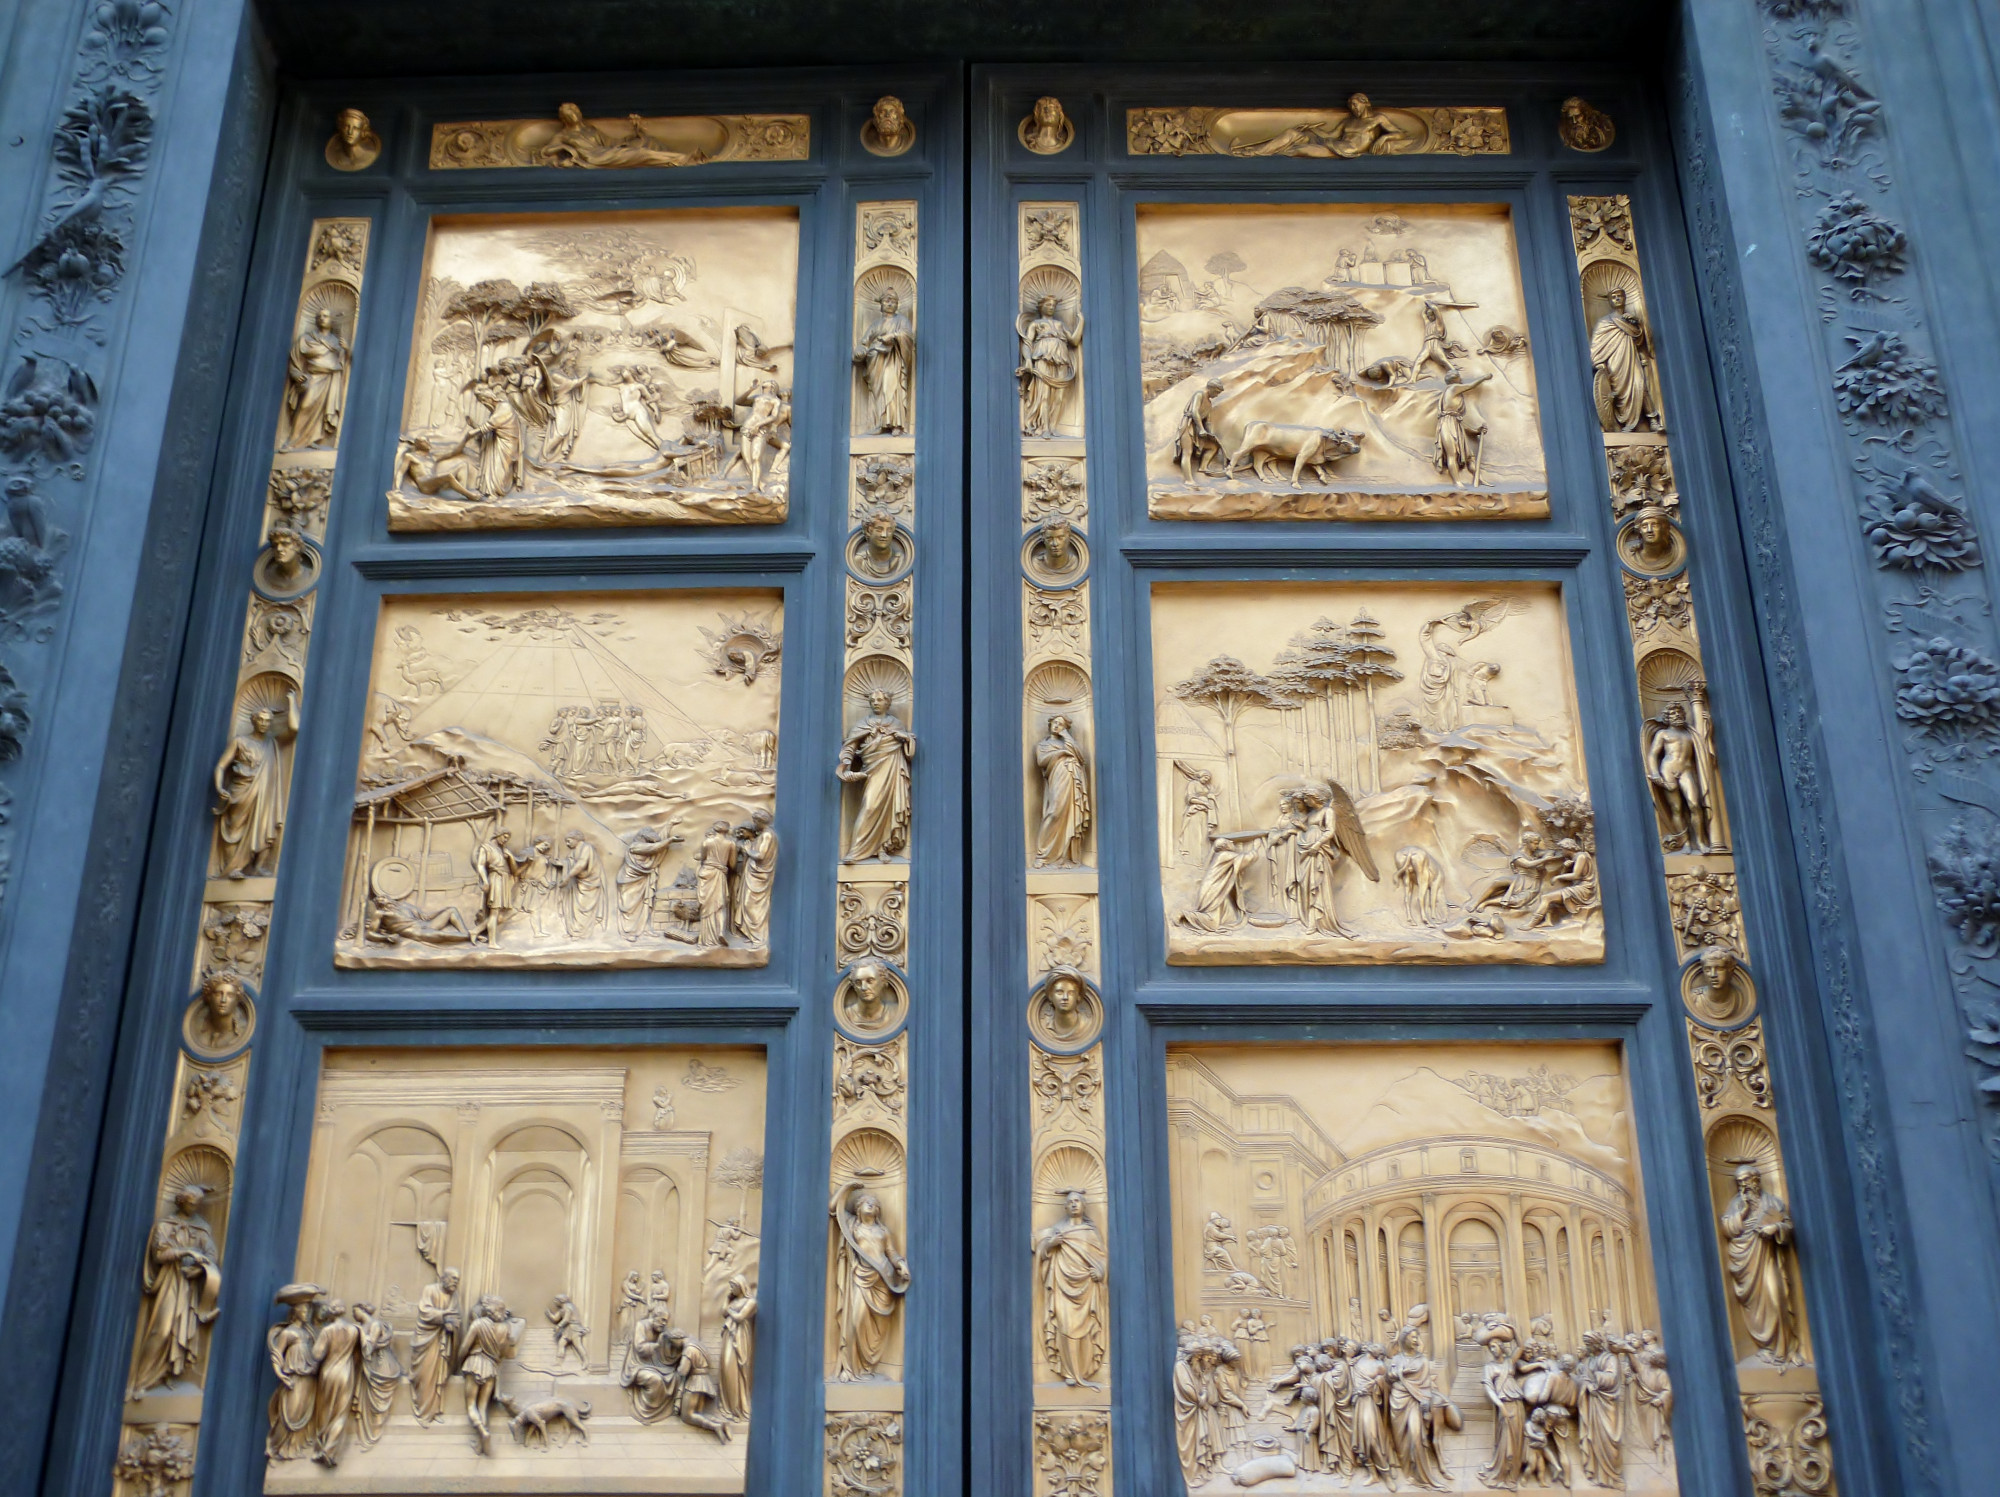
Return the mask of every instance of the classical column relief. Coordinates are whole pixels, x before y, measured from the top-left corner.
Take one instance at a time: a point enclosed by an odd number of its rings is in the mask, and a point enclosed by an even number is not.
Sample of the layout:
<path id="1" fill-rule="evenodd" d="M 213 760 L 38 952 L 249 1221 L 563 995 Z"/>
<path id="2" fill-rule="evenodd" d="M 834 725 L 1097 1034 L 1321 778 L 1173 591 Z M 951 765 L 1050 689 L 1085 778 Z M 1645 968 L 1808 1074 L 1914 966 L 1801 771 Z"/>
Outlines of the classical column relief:
<path id="1" fill-rule="evenodd" d="M 1103 1097 L 1105 1006 L 1098 989 L 1098 823 L 1090 628 L 1090 513 L 1082 380 L 1081 219 L 1075 202 L 1024 202 L 1018 210 L 1021 364 L 1022 758 L 1029 990 L 1023 1010 L 1028 1036 L 1031 1210 L 1024 1255 L 1031 1282 L 1035 1497 L 1097 1497 L 1110 1491 L 1110 1304 L 1106 1117 Z M 1044 118 L 1046 99 L 1022 126 L 1022 143 L 1047 155 L 1069 144 Z"/>
<path id="2" fill-rule="evenodd" d="M 913 782 L 927 772 L 913 728 L 917 523 L 915 499 L 919 220 L 915 201 L 861 202 L 855 206 L 847 520 L 841 744 L 832 771 L 840 786 L 835 968 L 828 982 L 828 1015 L 834 1032 L 824 1337 L 825 1489 L 830 1497 L 888 1497 L 902 1491 L 905 1298 L 917 1291 L 908 1259 L 921 1219 L 909 1192 L 911 1030 L 921 1004 L 904 971 L 910 959 Z M 914 145 L 915 130 L 897 100 L 880 100 L 861 136 L 872 154 L 898 156 Z"/>
<path id="3" fill-rule="evenodd" d="M 405 1490 L 504 1493 L 551 1488 L 610 1491 L 671 1473 L 715 1492 L 741 1492 L 754 1350 L 765 1083 L 762 1051 L 642 1047 L 617 1050 L 449 1050 L 330 1052 L 322 1074 L 294 1283 L 278 1288 L 267 1346 L 275 1386 L 268 1404 L 266 1493 Z"/>
<path id="4" fill-rule="evenodd" d="M 1182 1471 L 1189 1491 L 1208 1494 L 1285 1479 L 1287 1490 L 1330 1493 L 1376 1482 L 1435 1490 L 1617 1490 L 1662 1497 L 1679 1491 L 1671 1434 L 1672 1380 L 1660 1338 L 1622 1061 L 1615 1045 L 1558 1042 L 1552 1045 L 1170 1046 L 1168 1058 L 1177 1347 L 1171 1382 Z"/>
<path id="5" fill-rule="evenodd" d="M 1709 1167 L 1716 1240 L 1726 1286 L 1746 1440 L 1758 1492 L 1831 1492 L 1833 1475 L 1775 1115 L 1776 1105 L 1732 850 L 1716 723 L 1711 710 L 1689 580 L 1696 561 L 1684 531 L 1654 336 L 1648 320 L 1630 201 L 1621 194 L 1568 199 L 1583 312 L 1589 331 L 1593 402 L 1602 431 L 1642 714 L 1639 745 L 1660 841 L 1666 908 L 1683 968 L 1679 985 Z"/>
<path id="6" fill-rule="evenodd" d="M 316 540 L 323 535 L 347 397 L 371 224 L 363 218 L 313 222 L 283 380 L 285 395 L 273 441 L 273 462 L 255 550 L 245 559 L 248 594 L 233 700 L 209 783 L 213 820 L 192 990 L 177 1033 L 181 1047 L 170 1101 L 156 1203 L 136 1268 L 143 1294 L 126 1387 L 125 1438 L 114 1466 L 113 1488 L 122 1497 L 178 1494 L 192 1478 L 202 1418 L 209 1338 L 220 1311 L 241 1116 L 249 1084 L 264 952 L 288 814 L 295 738 L 302 729 L 301 694 L 320 570 Z"/>
<path id="7" fill-rule="evenodd" d="M 1524 961 L 1579 964 L 1603 960 L 1604 934 L 1594 832 L 1560 590 L 1548 583 L 1354 582 L 1289 584 L 1169 583 L 1152 588 L 1159 842 L 1168 960 L 1186 964 Z"/>
<path id="8" fill-rule="evenodd" d="M 1149 511 L 1158 520 L 1440 520 L 1537 518 L 1549 513 L 1534 375 L 1511 215 L 1504 205 L 1341 204 L 1228 206 L 1148 204 L 1138 208 L 1139 305 Z"/>
<path id="9" fill-rule="evenodd" d="M 646 525 L 776 524 L 788 514 L 799 227 L 793 208 L 742 207 L 531 217 L 437 217 L 431 224 L 401 424 L 387 495 L 390 529 L 415 531 Z"/>

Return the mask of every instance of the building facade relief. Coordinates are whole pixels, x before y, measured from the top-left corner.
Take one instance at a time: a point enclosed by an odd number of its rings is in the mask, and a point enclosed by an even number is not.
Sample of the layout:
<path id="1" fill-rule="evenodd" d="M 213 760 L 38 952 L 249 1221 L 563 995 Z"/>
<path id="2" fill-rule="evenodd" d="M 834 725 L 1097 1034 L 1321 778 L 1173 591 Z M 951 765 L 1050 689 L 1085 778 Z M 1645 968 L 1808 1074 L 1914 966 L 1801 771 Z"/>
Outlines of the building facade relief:
<path id="1" fill-rule="evenodd" d="M 624 1048 L 601 1050 L 331 1051 L 322 1074 L 295 1281 L 280 1288 L 268 1345 L 272 1373 L 265 1492 L 593 1492 L 631 1490 L 647 1474 L 697 1482 L 699 1491 L 740 1491 L 754 1349 L 763 1156 L 764 1064 L 761 1051 Z M 663 1091 L 679 1097 L 672 1120 L 644 1105 Z"/>
<path id="2" fill-rule="evenodd" d="M 1671 1428 L 1672 1376 L 1660 1335 L 1621 1057 L 1615 1045 L 1550 1043 L 1534 1045 L 1170 1046 L 1167 1058 L 1177 1336 L 1171 1391 L 1183 1475 L 1191 1493 L 1275 1483 L 1274 1491 L 1387 1489 L 1678 1492 Z"/>
<path id="3" fill-rule="evenodd" d="M 1435 520 L 1537 518 L 1549 514 L 1536 388 L 1511 216 L 1505 206 L 1395 204 L 1229 206 L 1147 204 L 1139 207 L 1139 305 L 1149 511 L 1157 520 Z"/>

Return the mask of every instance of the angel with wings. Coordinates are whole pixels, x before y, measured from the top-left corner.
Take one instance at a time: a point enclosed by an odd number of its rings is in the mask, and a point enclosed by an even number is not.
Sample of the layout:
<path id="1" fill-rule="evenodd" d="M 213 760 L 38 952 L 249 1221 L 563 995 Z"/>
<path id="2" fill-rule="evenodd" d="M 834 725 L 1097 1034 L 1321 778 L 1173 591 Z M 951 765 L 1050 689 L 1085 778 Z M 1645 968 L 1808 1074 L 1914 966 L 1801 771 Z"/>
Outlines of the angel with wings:
<path id="1" fill-rule="evenodd" d="M 1352 938 L 1356 933 L 1340 920 L 1335 907 L 1334 888 L 1336 874 L 1342 862 L 1351 860 L 1371 883 L 1380 880 L 1357 809 L 1345 789 L 1331 780 L 1319 782 L 1297 793 L 1298 803 L 1307 813 L 1307 826 L 1298 838 L 1297 855 L 1304 891 L 1304 912 L 1307 926 L 1315 932 Z"/>
<path id="2" fill-rule="evenodd" d="M 1470 602 L 1456 612 L 1423 624 L 1417 634 L 1425 660 L 1418 682 L 1435 727 L 1448 731 L 1460 727 L 1464 706 L 1478 704 L 1491 673 L 1476 674 L 1477 661 L 1469 666 L 1459 658 L 1458 650 L 1527 606 L 1518 598 L 1490 598 Z"/>

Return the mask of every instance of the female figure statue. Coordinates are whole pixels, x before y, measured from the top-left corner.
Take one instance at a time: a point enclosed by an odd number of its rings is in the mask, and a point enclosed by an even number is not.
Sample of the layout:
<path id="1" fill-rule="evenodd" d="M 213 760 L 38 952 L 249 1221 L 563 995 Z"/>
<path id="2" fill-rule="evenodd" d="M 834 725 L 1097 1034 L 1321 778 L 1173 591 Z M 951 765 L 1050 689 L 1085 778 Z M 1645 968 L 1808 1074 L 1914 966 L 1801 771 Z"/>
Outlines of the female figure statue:
<path id="1" fill-rule="evenodd" d="M 277 1293 L 276 1301 L 289 1307 L 286 1318 L 267 1332 L 267 1348 L 279 1386 L 270 1399 L 267 1456 L 274 1460 L 294 1460 L 312 1454 L 315 1409 L 317 1401 L 317 1365 L 313 1355 L 313 1309 L 322 1292 L 316 1284 L 288 1284 Z"/>
<path id="2" fill-rule="evenodd" d="M 893 714 L 891 693 L 879 689 L 869 693 L 870 713 L 843 742 L 836 772 L 842 781 L 862 786 L 862 798 L 848 842 L 844 863 L 878 861 L 902 853 L 908 845 L 911 810 L 910 785 L 915 738 Z"/>
<path id="3" fill-rule="evenodd" d="M 858 1181 L 837 1189 L 829 1210 L 840 1232 L 836 1253 L 836 1294 L 838 1338 L 836 1377 L 844 1381 L 872 1379 L 886 1351 L 893 1322 L 911 1280 L 907 1260 L 897 1250 L 890 1229 L 883 1220 L 879 1200 Z"/>
<path id="4" fill-rule="evenodd" d="M 1086 768 L 1067 716 L 1055 715 L 1049 722 L 1047 736 L 1036 745 L 1036 758 L 1043 780 L 1041 819 L 1036 843 L 1035 866 L 1074 865 L 1080 861 L 1093 815 Z"/>
<path id="5" fill-rule="evenodd" d="M 348 1316 L 345 1304 L 334 1298 L 324 1307 L 328 1318 L 314 1341 L 311 1354 L 316 1366 L 316 1392 L 314 1410 L 314 1459 L 330 1468 L 336 1466 L 345 1442 L 348 1420 L 356 1402 L 361 1370 L 360 1348 L 362 1328 Z"/>
<path id="6" fill-rule="evenodd" d="M 1107 1269 L 1107 1255 L 1100 1231 L 1085 1213 L 1085 1194 L 1074 1189 L 1065 1195 L 1064 1216 L 1038 1233 L 1032 1245 L 1042 1292 L 1042 1341 L 1048 1364 L 1071 1387 L 1098 1387 L 1092 1380 L 1103 1359 L 1103 1290 Z"/>
<path id="7" fill-rule="evenodd" d="M 1016 372 L 1022 386 L 1023 405 L 1022 430 L 1028 436 L 1047 436 L 1055 433 L 1078 375 L 1078 353 L 1083 338 L 1084 320 L 1079 313 L 1072 328 L 1058 313 L 1059 301 L 1054 295 L 1043 295 L 1032 314 L 1024 312 L 1017 321 L 1022 360 Z"/>
<path id="8" fill-rule="evenodd" d="M 1608 294 L 1608 310 L 1591 331 L 1591 355 L 1596 406 L 1602 428 L 1607 431 L 1660 430 L 1663 423 L 1654 389 L 1650 337 L 1642 316 L 1629 309 L 1626 291 L 1614 287 Z"/>
<path id="9" fill-rule="evenodd" d="M 210 1227 L 198 1211 L 205 1192 L 201 1186 L 188 1186 L 175 1193 L 173 1212 L 157 1221 L 149 1239 L 141 1283 L 149 1302 L 131 1384 L 132 1396 L 188 1378 L 199 1353 L 200 1328 L 216 1318 L 220 1279 L 217 1248 Z"/>
<path id="10" fill-rule="evenodd" d="M 730 1417 L 747 1420 L 750 1415 L 754 1354 L 754 1327 L 757 1305 L 754 1289 L 746 1275 L 737 1274 L 728 1281 L 721 1329 L 720 1390 L 722 1405 Z"/>
<path id="11" fill-rule="evenodd" d="M 1405 1474 L 1419 1487 L 1441 1490 L 1449 1487 L 1439 1445 L 1439 1430 L 1455 1428 L 1461 1422 L 1456 1407 L 1436 1388 L 1434 1364 L 1422 1353 L 1420 1329 L 1411 1324 L 1398 1333 L 1399 1353 L 1389 1361 L 1388 1412 L 1391 1439 Z"/>
<path id="12" fill-rule="evenodd" d="M 334 311 L 324 306 L 317 312 L 312 326 L 299 335 L 289 359 L 286 407 L 289 418 L 286 448 L 330 447 L 337 441 L 344 409 L 350 354 L 340 334 Z"/>
<path id="13" fill-rule="evenodd" d="M 404 1371 L 395 1353 L 393 1326 L 376 1315 L 374 1305 L 357 1301 L 350 1312 L 360 1329 L 359 1354 L 362 1380 L 355 1408 L 357 1437 L 364 1447 L 371 1447 L 379 1441 L 390 1415 L 398 1385 L 404 1378 Z"/>

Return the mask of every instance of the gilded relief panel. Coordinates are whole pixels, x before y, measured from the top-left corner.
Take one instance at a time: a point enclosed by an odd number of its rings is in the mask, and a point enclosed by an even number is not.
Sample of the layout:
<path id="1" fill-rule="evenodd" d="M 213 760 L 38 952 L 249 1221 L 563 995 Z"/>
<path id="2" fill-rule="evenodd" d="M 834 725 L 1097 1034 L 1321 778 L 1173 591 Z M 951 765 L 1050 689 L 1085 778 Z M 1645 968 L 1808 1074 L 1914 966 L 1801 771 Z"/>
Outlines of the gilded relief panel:
<path id="1" fill-rule="evenodd" d="M 329 1051 L 322 1074 L 294 1283 L 281 1287 L 268 1343 L 276 1389 L 269 1404 L 267 1493 L 564 1493 L 742 1490 L 756 1340 L 766 1070 L 761 1049 L 643 1048 L 600 1050 Z"/>
<path id="2" fill-rule="evenodd" d="M 1536 388 L 1511 215 L 1501 204 L 1153 205 L 1138 208 L 1138 280 L 1145 441 L 1150 513 L 1158 519 L 1242 520 L 1523 518 L 1549 513 Z"/>
<path id="3" fill-rule="evenodd" d="M 773 830 L 782 640 L 782 595 L 773 589 L 390 597 L 382 605 L 358 769 L 337 965 L 356 967 L 762 965 L 768 960 L 778 837 Z"/>
<path id="4" fill-rule="evenodd" d="M 1152 598 L 1160 862 L 1170 962 L 1197 964 L 1399 962 L 1600 962 L 1605 944 L 1594 835 L 1560 588 L 1546 583 L 1159 583 Z"/>
<path id="5" fill-rule="evenodd" d="M 794 326 L 799 257 L 797 213 L 789 208 L 691 208 L 629 213 L 434 218 L 412 344 L 402 429 L 388 496 L 390 529 L 412 531 L 590 526 L 750 524 L 782 522 L 788 509 Z"/>
<path id="6" fill-rule="evenodd" d="M 1177 1345 L 1172 1381 L 1180 1457 L 1189 1492 L 1220 1492 L 1270 1481 L 1283 1492 L 1330 1492 L 1380 1484 L 1465 1492 L 1517 1488 L 1666 1495 L 1678 1491 L 1671 1427 L 1672 1385 L 1661 1337 L 1626 1083 L 1617 1046 L 1591 1043 L 1457 1045 L 1173 1046 L 1167 1052 Z"/>

